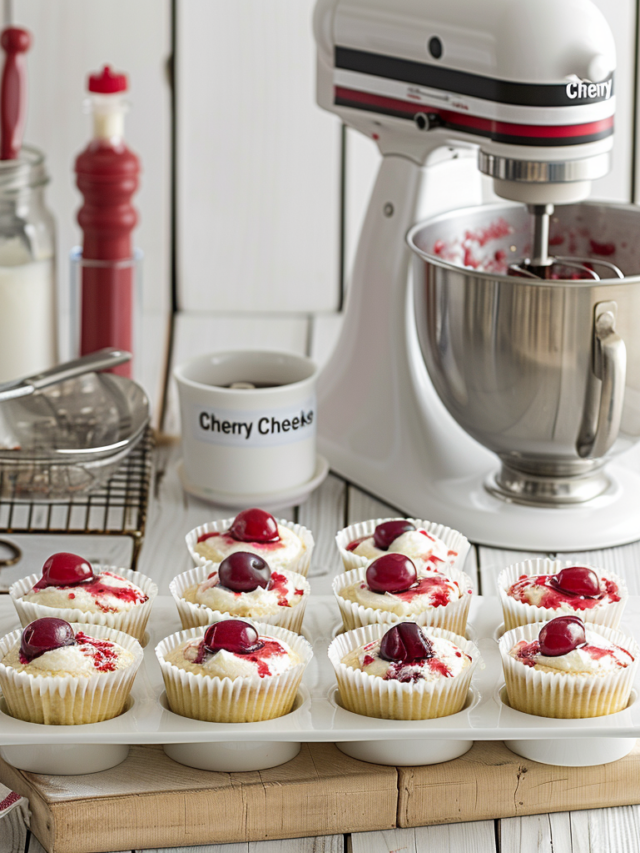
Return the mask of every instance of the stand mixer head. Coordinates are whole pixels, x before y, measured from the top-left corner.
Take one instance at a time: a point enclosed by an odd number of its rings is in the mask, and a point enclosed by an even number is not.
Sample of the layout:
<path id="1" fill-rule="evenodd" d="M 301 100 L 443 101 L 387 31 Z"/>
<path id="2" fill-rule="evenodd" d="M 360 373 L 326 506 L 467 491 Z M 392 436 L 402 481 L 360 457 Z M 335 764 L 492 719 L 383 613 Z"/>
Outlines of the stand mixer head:
<path id="1" fill-rule="evenodd" d="M 548 236 L 555 213 L 588 197 L 592 181 L 607 173 L 613 139 L 615 45 L 605 18 L 589 0 L 447 0 L 318 0 L 313 21 L 318 51 L 318 103 L 376 142 L 383 157 L 359 241 L 340 340 L 319 381 L 319 443 L 335 470 L 416 517 L 435 518 L 463 531 L 475 541 L 508 547 L 564 549 L 602 546 L 640 538 L 640 477 L 610 478 L 601 473 L 604 453 L 614 444 L 623 409 L 625 374 L 616 373 L 617 401 L 610 400 L 611 382 L 605 387 L 601 343 L 616 337 L 616 310 L 598 290 L 585 289 L 580 311 L 583 322 L 576 359 L 563 330 L 551 337 L 559 346 L 556 403 L 568 381 L 581 391 L 581 417 L 557 438 L 550 418 L 509 447 L 508 415 L 488 426 L 488 433 L 504 433 L 499 448 L 475 421 L 484 405 L 506 408 L 521 376 L 492 386 L 493 397 L 482 398 L 485 381 L 491 384 L 497 346 L 504 340 L 503 360 L 518 343 L 516 325 L 502 315 L 499 336 L 485 323 L 483 349 L 446 350 L 446 322 L 454 310 L 462 322 L 455 332 L 472 337 L 477 330 L 464 319 L 487 314 L 514 288 L 541 286 L 558 295 L 548 299 L 527 296 L 510 301 L 522 325 L 530 321 L 539 331 L 538 347 L 521 354 L 523 368 L 545 359 L 545 330 L 559 327 L 548 308 L 562 304 L 562 289 L 640 272 L 640 267 L 621 271 L 598 252 L 552 257 Z M 418 255 L 415 311 L 407 290 L 408 262 L 405 235 L 416 219 L 422 168 L 435 149 L 476 149 L 478 171 L 491 177 L 496 195 L 521 205 L 515 209 L 520 239 L 500 245 L 500 260 L 477 276 L 474 261 L 442 259 L 433 242 L 410 245 Z M 465 382 L 475 369 L 481 406 L 464 411 Z M 462 235 L 472 210 L 449 216 L 448 226 Z M 585 507 L 551 515 L 541 507 L 581 503 Z M 509 476 L 508 464 L 518 465 L 523 453 L 534 466 Z M 503 459 L 502 479 L 494 473 L 495 459 L 481 444 Z M 573 357 L 589 375 L 563 370 Z M 491 214 L 477 207 L 478 218 L 489 226 Z M 452 200 L 444 197 L 439 209 L 450 210 Z M 544 382 L 544 373 L 531 372 L 535 382 Z M 589 525 L 578 533 L 573 518 Z M 440 370 L 445 355 L 446 388 Z M 479 310 L 469 314 L 470 299 Z"/>
<path id="2" fill-rule="evenodd" d="M 591 181 L 608 173 L 613 130 L 615 45 L 605 18 L 589 0 L 492 0 L 480 4 L 461 0 L 319 0 L 315 13 L 315 30 L 318 47 L 318 98 L 320 105 L 339 114 L 346 123 L 375 139 L 383 154 L 399 153 L 422 162 L 435 144 L 477 144 L 479 171 L 493 178 L 495 192 L 501 197 L 527 204 L 532 220 L 532 258 L 522 259 L 521 270 L 553 278 L 548 250 L 549 219 L 554 205 L 581 201 L 589 195 Z"/>

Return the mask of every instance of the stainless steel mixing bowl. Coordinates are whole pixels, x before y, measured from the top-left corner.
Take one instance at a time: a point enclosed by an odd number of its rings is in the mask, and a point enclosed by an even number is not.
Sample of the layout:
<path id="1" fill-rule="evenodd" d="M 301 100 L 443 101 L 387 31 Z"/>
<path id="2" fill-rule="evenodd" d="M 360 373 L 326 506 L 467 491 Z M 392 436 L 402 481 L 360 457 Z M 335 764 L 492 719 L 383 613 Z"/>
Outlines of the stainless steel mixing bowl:
<path id="1" fill-rule="evenodd" d="M 450 414 L 476 440 L 499 456 L 503 466 L 488 488 L 509 499 L 534 504 L 576 503 L 592 499 L 607 489 L 609 481 L 603 468 L 606 458 L 631 447 L 640 437 L 640 209 L 634 206 L 588 203 L 558 207 L 551 226 L 551 251 L 558 255 L 593 259 L 594 271 L 612 275 L 598 267 L 597 260 L 613 261 L 624 273 L 625 279 L 540 281 L 506 275 L 508 263 L 529 255 L 531 220 L 523 206 L 502 203 L 449 212 L 412 228 L 407 241 L 414 252 L 413 269 L 415 317 L 421 349 L 431 380 Z"/>

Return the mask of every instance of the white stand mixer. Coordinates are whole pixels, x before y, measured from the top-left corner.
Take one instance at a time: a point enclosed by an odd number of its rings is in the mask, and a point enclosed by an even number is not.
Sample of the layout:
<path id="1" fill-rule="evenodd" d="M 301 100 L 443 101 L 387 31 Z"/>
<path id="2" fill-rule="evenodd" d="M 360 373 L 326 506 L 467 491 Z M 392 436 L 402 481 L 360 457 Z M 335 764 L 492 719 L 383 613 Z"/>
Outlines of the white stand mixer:
<path id="1" fill-rule="evenodd" d="M 534 222 L 530 269 L 550 263 L 547 251 L 549 214 L 555 205 L 583 200 L 589 193 L 590 181 L 607 173 L 612 142 L 614 45 L 606 20 L 588 0 L 493 0 L 479 4 L 456 0 L 318 0 L 314 21 L 318 53 L 318 103 L 377 142 L 383 157 L 360 238 L 341 337 L 319 383 L 319 443 L 335 471 L 415 517 L 440 521 L 462 531 L 473 541 L 504 547 L 555 551 L 604 547 L 640 539 L 640 476 L 630 469 L 629 456 L 606 467 L 612 484 L 606 492 L 582 504 L 550 508 L 520 505 L 492 495 L 484 485 L 497 466 L 497 457 L 472 439 L 450 416 L 430 381 L 418 343 L 408 282 L 409 253 L 404 236 L 415 222 L 424 162 L 441 146 L 480 146 L 479 169 L 493 178 L 497 195 L 529 205 Z"/>

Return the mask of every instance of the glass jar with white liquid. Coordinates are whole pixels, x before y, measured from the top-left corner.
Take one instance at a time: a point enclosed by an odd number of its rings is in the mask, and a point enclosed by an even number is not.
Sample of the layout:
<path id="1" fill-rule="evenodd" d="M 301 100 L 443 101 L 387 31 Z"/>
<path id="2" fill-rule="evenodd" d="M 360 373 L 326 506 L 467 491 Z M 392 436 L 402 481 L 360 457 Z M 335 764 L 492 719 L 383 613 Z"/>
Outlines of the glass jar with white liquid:
<path id="1" fill-rule="evenodd" d="M 44 164 L 44 155 L 36 149 L 23 146 L 18 159 L 0 161 L 0 383 L 41 371 L 57 363 L 57 309 L 55 275 L 55 231 L 53 217 L 45 205 L 44 188 L 49 179 Z"/>

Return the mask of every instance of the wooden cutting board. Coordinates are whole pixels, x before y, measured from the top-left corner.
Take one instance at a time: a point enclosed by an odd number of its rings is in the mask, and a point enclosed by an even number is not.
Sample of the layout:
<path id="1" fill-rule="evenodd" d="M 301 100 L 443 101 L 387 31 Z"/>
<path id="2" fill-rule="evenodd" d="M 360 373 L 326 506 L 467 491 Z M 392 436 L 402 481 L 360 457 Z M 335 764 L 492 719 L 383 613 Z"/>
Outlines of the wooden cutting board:
<path id="1" fill-rule="evenodd" d="M 74 777 L 43 776 L 17 771 L 0 760 L 0 781 L 29 798 L 32 812 L 32 830 L 49 853 L 101 853 L 105 851 L 300 837 L 457 822 L 640 803 L 640 746 L 617 763 L 589 768 L 557 768 L 518 758 L 499 742 L 478 742 L 464 757 L 451 762 L 426 767 L 396 768 L 369 764 L 346 757 L 333 744 L 303 744 L 300 756 L 283 766 L 260 772 L 222 774 L 186 768 L 167 758 L 160 747 L 132 747 L 129 758 L 117 767 L 103 773 Z"/>

